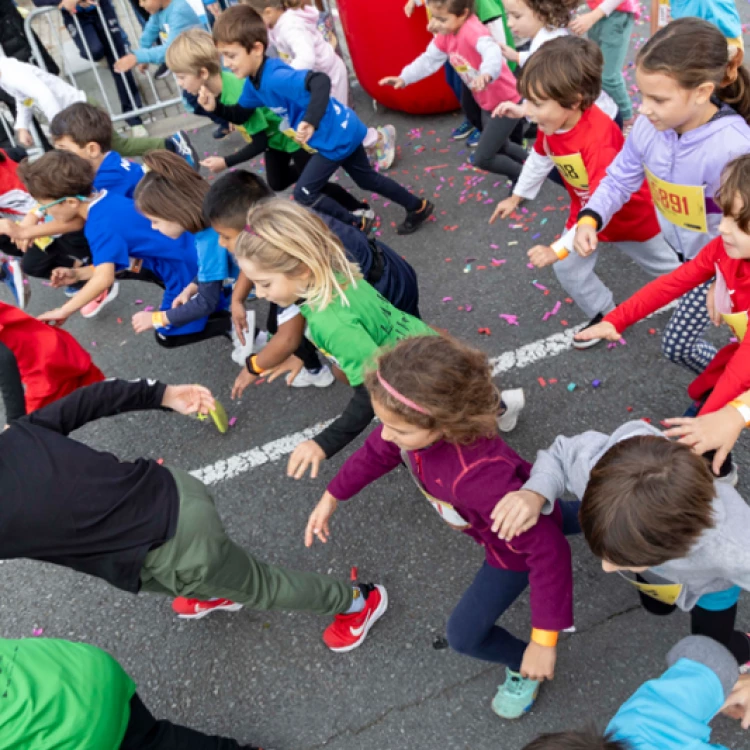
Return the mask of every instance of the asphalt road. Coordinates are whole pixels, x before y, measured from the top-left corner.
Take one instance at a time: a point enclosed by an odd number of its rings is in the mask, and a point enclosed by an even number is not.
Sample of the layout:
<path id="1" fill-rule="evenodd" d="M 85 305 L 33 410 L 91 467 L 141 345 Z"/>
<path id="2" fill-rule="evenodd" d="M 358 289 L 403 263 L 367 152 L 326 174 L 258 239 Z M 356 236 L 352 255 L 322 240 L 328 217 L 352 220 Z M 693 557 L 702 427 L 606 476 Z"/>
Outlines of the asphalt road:
<path id="1" fill-rule="evenodd" d="M 106 374 L 128 378 L 147 376 L 173 383 L 199 382 L 211 387 L 237 423 L 222 437 L 207 423 L 162 413 L 131 414 L 86 426 L 75 437 L 126 459 L 146 455 L 192 471 L 212 465 L 216 501 L 232 537 L 267 561 L 344 576 L 357 564 L 362 578 L 387 585 L 392 606 L 362 647 L 347 655 L 333 655 L 319 638 L 327 622 L 313 615 L 241 611 L 187 623 L 174 618 L 167 599 L 146 595 L 134 597 L 96 580 L 48 565 L 23 561 L 3 562 L 0 580 L 0 633 L 5 637 L 31 637 L 33 632 L 95 644 L 114 653 L 137 682 L 143 698 L 158 716 L 280 750 L 517 749 L 541 732 L 595 722 L 602 727 L 637 686 L 662 671 L 666 651 L 689 630 L 685 614 L 658 619 L 641 611 L 634 590 L 603 573 L 581 539 L 573 540 L 577 632 L 561 640 L 556 680 L 544 686 L 533 712 L 518 722 L 501 722 L 488 708 L 504 669 L 432 647 L 444 633 L 445 620 L 483 560 L 481 549 L 441 524 L 400 469 L 373 486 L 336 515 L 331 543 L 306 550 L 301 540 L 307 516 L 345 455 L 326 464 L 320 479 L 295 482 L 284 475 L 286 442 L 269 444 L 339 414 L 350 394 L 340 383 L 325 391 L 298 391 L 279 384 L 254 386 L 240 403 L 230 403 L 229 391 L 237 371 L 227 342 L 216 340 L 171 352 L 160 349 L 149 335 L 136 336 L 129 324 L 131 314 L 159 300 L 158 288 L 128 282 L 121 285 L 120 298 L 94 320 L 72 319 L 68 325 Z M 530 459 L 559 434 L 574 434 L 587 429 L 609 431 L 630 418 L 679 416 L 686 406 L 690 375 L 660 357 L 659 337 L 666 315 L 630 329 L 625 346 L 577 352 L 562 345 L 522 347 L 561 333 L 584 320 L 584 315 L 568 303 L 551 270 L 527 269 L 525 250 L 537 242 L 550 242 L 561 229 L 566 215 L 563 190 L 548 183 L 521 228 L 487 224 L 493 204 L 508 192 L 501 180 L 466 167 L 466 147 L 447 138 L 459 115 L 421 118 L 374 112 L 363 98 L 358 111 L 368 123 L 392 122 L 398 127 L 400 156 L 391 174 L 436 201 L 436 220 L 411 237 L 398 238 L 391 223 L 401 220 L 401 209 L 373 201 L 383 218 L 381 238 L 402 253 L 418 270 L 423 317 L 498 358 L 502 387 L 524 387 L 528 405 L 509 444 Z M 598 269 L 621 300 L 647 281 L 643 273 L 621 254 L 604 251 Z M 750 736 L 724 718 L 717 718 L 713 740 L 734 748 L 750 747 Z M 528 598 L 523 596 L 502 621 L 518 635 L 529 632 Z M 59 304 L 60 293 L 35 282 L 30 312 L 36 314 Z M 240 141 L 213 142 L 206 127 L 192 136 L 201 153 L 227 152 Z M 736 449 L 741 491 L 749 492 L 750 457 L 746 440 Z M 231 479 L 222 460 L 263 445 L 265 449 L 240 462 Z M 740 602 L 740 622 L 750 623 L 747 596 Z M 518 315 L 518 326 L 509 325 L 500 314 Z M 725 330 L 711 334 L 720 343 L 727 340 Z M 543 319 L 560 302 L 558 313 Z"/>

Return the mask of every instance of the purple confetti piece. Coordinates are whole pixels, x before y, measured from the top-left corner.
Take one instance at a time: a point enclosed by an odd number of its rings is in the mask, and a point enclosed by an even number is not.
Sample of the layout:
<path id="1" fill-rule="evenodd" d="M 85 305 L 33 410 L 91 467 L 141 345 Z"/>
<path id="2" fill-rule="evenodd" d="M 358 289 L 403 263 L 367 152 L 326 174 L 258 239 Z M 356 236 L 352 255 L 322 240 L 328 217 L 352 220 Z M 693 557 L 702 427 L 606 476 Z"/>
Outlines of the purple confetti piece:
<path id="1" fill-rule="evenodd" d="M 141 305 L 139 304 L 143 304 L 143 300 L 139 299 L 136 299 L 134 302 L 134 304 Z"/>
<path id="2" fill-rule="evenodd" d="M 231 417 L 228 422 L 229 426 L 232 427 L 236 424 L 237 421 L 237 417 Z"/>
<path id="3" fill-rule="evenodd" d="M 453 298 L 449 296 L 443 298 L 442 301 L 444 303 L 452 301 L 453 299 Z"/>
<path id="4" fill-rule="evenodd" d="M 516 315 L 508 314 L 499 314 L 499 318 L 504 320 L 510 325 L 514 325 L 518 326 L 519 324 Z"/>
<path id="5" fill-rule="evenodd" d="M 465 307 L 465 311 L 467 312 L 471 312 L 473 308 L 474 307 L 470 304 L 467 304 Z"/>
<path id="6" fill-rule="evenodd" d="M 527 263 L 527 268 L 532 269 L 536 268 L 535 267 L 533 263 Z"/>

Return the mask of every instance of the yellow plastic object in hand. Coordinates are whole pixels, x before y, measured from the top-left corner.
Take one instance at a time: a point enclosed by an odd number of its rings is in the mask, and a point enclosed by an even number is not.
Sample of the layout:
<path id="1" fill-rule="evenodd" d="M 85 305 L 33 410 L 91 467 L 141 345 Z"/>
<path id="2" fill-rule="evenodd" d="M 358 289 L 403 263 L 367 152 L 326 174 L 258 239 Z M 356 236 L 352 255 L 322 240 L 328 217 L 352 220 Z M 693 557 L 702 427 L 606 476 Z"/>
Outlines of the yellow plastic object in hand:
<path id="1" fill-rule="evenodd" d="M 215 402 L 215 408 L 209 412 L 210 415 L 219 432 L 223 434 L 227 432 L 229 425 L 228 418 L 224 408 L 217 399 Z"/>

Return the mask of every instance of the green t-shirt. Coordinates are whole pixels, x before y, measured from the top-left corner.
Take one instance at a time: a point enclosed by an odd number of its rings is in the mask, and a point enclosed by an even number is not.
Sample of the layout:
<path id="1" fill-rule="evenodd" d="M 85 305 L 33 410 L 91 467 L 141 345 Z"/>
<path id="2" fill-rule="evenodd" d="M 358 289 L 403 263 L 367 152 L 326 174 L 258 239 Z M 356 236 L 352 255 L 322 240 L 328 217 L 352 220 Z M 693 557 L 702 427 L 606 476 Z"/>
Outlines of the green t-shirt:
<path id="1" fill-rule="evenodd" d="M 306 304 L 300 305 L 300 310 L 307 323 L 306 335 L 322 353 L 338 365 L 347 377 L 351 386 L 357 386 L 363 383 L 365 369 L 372 361 L 375 354 L 380 347 L 395 343 L 410 336 L 437 334 L 434 330 L 419 319 L 397 309 L 368 283 L 358 279 L 356 288 L 350 287 L 344 290 L 350 306 L 343 305 L 341 299 L 337 298 L 322 311 L 315 311 Z"/>
<path id="2" fill-rule="evenodd" d="M 129 702 L 135 691 L 135 684 L 118 663 L 107 653 L 93 646 L 61 640 L 32 638 L 18 640 L 0 639 L 0 746 L 5 750 L 118 750 L 125 734 L 130 714 Z"/>
<path id="3" fill-rule="evenodd" d="M 253 115 L 240 128 L 240 133 L 250 142 L 255 134 L 265 132 L 268 138 L 269 147 L 282 152 L 293 153 L 300 149 L 300 145 L 279 131 L 280 118 L 267 108 L 255 108 Z M 221 71 L 222 91 L 220 97 L 220 102 L 228 107 L 238 103 L 244 85 L 243 81 L 227 71 Z"/>

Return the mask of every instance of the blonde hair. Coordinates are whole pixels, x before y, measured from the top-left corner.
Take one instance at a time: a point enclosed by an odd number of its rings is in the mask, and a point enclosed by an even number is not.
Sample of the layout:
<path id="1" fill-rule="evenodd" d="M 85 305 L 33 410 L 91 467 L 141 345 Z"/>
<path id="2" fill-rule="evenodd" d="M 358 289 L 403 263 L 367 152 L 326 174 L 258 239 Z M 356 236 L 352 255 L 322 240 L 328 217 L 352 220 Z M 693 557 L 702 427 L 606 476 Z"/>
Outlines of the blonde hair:
<path id="1" fill-rule="evenodd" d="M 312 279 L 307 289 L 302 295 L 311 308 L 321 312 L 338 296 L 344 306 L 350 306 L 344 290 L 350 285 L 355 289 L 357 280 L 363 278 L 358 265 L 349 261 L 342 244 L 319 217 L 307 209 L 286 199 L 272 198 L 258 203 L 250 209 L 247 215 L 245 230 L 239 234 L 235 247 L 236 258 L 251 260 L 264 270 L 291 276 L 300 275 L 306 267 L 311 273 Z"/>
<path id="2" fill-rule="evenodd" d="M 204 67 L 210 76 L 219 75 L 221 70 L 219 53 L 209 32 L 199 28 L 192 28 L 180 33 L 168 47 L 166 53 L 166 63 L 172 73 L 198 75 Z"/>

